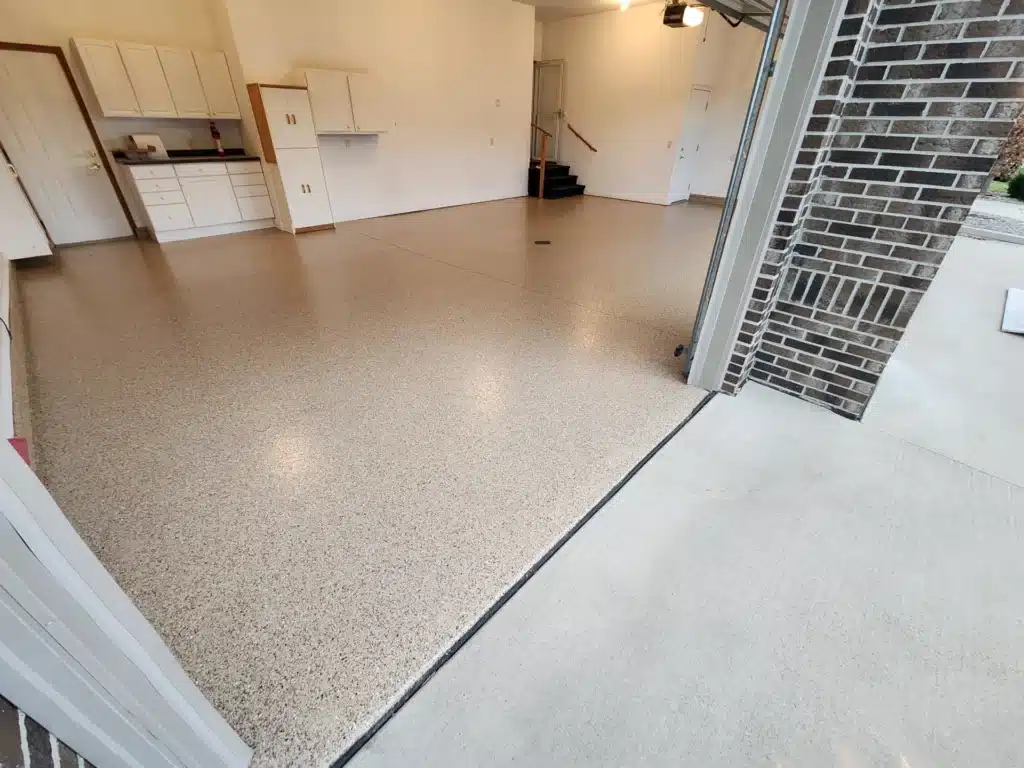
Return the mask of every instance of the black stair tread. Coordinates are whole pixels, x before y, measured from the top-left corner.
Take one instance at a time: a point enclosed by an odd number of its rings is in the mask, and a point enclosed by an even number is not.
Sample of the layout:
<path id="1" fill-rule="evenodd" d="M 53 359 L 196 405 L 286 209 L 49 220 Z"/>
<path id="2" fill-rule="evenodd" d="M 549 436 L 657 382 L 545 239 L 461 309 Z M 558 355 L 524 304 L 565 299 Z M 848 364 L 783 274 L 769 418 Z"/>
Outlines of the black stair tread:
<path id="1" fill-rule="evenodd" d="M 574 184 L 570 186 L 560 187 L 549 192 L 545 190 L 545 199 L 559 199 L 574 196 L 584 195 L 585 185 Z"/>
<path id="2" fill-rule="evenodd" d="M 551 163 L 548 163 L 545 170 L 545 176 L 555 176 L 568 174 L 571 166 Z M 531 165 L 530 170 L 529 168 L 531 174 L 539 174 L 539 165 Z"/>

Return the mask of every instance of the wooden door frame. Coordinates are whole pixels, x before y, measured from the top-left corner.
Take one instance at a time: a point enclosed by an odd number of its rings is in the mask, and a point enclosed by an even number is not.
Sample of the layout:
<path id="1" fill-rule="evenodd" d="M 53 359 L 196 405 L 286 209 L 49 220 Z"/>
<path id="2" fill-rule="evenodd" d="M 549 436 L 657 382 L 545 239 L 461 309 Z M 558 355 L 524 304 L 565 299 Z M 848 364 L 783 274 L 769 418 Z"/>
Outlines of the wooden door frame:
<path id="1" fill-rule="evenodd" d="M 83 97 L 68 62 L 66 55 L 61 47 L 0 41 L 0 51 L 7 50 L 36 53 L 51 54 L 56 56 L 92 139 L 98 156 L 102 163 L 133 235 L 138 238 L 138 228 L 120 186 L 106 151 L 102 144 Z M 42 222 L 47 235 L 52 240 L 52 236 L 46 229 L 45 222 Z M 34 209 L 35 205 L 26 191 L 26 195 Z"/>

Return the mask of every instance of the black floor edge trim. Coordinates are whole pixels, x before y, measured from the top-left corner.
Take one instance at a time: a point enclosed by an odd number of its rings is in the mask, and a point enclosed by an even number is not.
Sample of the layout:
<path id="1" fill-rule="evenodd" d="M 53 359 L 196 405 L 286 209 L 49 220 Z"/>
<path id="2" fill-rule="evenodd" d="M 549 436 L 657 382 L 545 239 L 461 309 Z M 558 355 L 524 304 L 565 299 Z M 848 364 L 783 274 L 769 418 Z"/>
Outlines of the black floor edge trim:
<path id="1" fill-rule="evenodd" d="M 436 660 L 376 721 L 331 764 L 331 768 L 342 768 L 358 754 L 361 750 L 394 716 L 521 588 L 590 520 L 672 439 L 715 397 L 716 392 L 709 392 L 692 412 L 635 465 L 598 503 L 579 520 L 511 586 L 499 597 L 497 601 Z"/>

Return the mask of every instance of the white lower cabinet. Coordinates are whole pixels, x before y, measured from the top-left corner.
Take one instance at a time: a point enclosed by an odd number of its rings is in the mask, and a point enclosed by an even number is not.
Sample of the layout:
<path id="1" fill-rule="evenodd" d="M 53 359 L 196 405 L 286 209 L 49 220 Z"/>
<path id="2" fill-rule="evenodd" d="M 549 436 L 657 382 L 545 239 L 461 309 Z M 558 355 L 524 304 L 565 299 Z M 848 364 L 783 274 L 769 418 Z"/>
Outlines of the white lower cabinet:
<path id="1" fill-rule="evenodd" d="M 131 166 L 130 173 L 158 240 L 164 242 L 273 227 L 275 214 L 260 161 L 227 162 L 180 163 L 148 166 Z"/>
<path id="2" fill-rule="evenodd" d="M 277 157 L 280 176 L 292 223 L 293 229 L 297 230 L 306 228 L 333 224 L 334 220 L 328 194 L 319 149 L 278 149 Z"/>
<path id="3" fill-rule="evenodd" d="M 226 174 L 222 176 L 200 177 L 180 179 L 181 188 L 196 227 L 221 225 L 238 222 L 242 219 L 230 180 Z"/>
<path id="4" fill-rule="evenodd" d="M 195 226 L 189 207 L 185 203 L 155 206 L 147 209 L 154 231 L 160 232 L 190 228 Z"/>
<path id="5" fill-rule="evenodd" d="M 265 219 L 270 219 L 274 217 L 274 211 L 269 196 L 265 196 L 240 198 L 237 201 L 243 221 L 249 221 Z"/>

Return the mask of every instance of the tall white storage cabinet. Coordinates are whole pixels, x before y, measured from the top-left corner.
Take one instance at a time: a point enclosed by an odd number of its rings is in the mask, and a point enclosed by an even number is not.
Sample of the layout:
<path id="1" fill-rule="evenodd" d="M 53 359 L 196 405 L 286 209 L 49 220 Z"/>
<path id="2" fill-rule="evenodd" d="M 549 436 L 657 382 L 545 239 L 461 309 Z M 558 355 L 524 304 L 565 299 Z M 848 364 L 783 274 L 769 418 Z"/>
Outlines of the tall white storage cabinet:
<path id="1" fill-rule="evenodd" d="M 277 200 L 278 228 L 296 233 L 334 227 L 334 218 L 330 203 L 307 89 L 301 87 L 251 84 L 248 88 L 257 125 L 270 188 Z"/>

